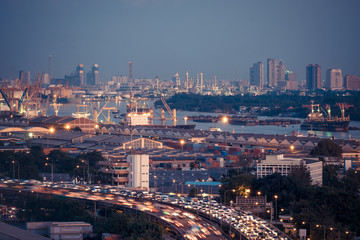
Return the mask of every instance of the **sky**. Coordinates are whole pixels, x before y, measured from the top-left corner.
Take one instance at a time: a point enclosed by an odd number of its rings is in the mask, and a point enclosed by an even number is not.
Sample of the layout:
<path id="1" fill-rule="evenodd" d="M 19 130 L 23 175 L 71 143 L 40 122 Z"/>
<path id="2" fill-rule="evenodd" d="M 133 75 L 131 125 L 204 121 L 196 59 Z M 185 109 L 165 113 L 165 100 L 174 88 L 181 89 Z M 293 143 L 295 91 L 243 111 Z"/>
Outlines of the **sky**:
<path id="1" fill-rule="evenodd" d="M 215 74 L 217 79 L 234 80 L 249 80 L 249 68 L 253 63 L 261 61 L 266 65 L 266 60 L 270 57 L 283 60 L 287 68 L 296 73 L 298 80 L 305 79 L 306 65 L 317 64 L 321 66 L 323 80 L 327 68 L 341 68 L 344 74 L 360 75 L 360 0 L 183 0 L 30 0 L 1 0 L 0 7 L 0 78 L 17 78 L 19 70 L 30 71 L 34 79 L 38 72 L 48 72 L 48 56 L 52 54 L 52 77 L 61 78 L 75 70 L 78 63 L 84 64 L 85 71 L 89 71 L 94 63 L 99 64 L 101 81 L 109 81 L 113 75 L 129 75 L 128 61 L 133 61 L 133 77 L 138 78 L 154 78 L 159 75 L 160 80 L 169 80 L 177 71 L 184 80 L 185 71 L 189 70 L 190 77 L 196 77 L 196 73 L 204 72 L 204 79 L 212 79 Z M 266 79 L 266 66 L 264 71 Z"/>

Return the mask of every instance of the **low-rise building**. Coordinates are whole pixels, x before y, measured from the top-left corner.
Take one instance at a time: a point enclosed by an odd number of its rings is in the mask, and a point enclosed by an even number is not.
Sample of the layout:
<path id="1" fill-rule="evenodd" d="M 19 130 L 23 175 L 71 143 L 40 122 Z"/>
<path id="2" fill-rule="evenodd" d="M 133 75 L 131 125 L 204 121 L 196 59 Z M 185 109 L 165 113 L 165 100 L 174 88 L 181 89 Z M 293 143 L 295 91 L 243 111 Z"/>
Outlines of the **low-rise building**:
<path id="1" fill-rule="evenodd" d="M 267 155 L 265 160 L 261 160 L 261 161 L 257 166 L 257 178 L 261 178 L 275 173 L 279 173 L 284 176 L 288 176 L 294 168 L 302 165 L 309 170 L 313 186 L 314 185 L 322 185 L 323 179 L 323 163 L 315 158 L 286 158 L 282 155 Z"/>

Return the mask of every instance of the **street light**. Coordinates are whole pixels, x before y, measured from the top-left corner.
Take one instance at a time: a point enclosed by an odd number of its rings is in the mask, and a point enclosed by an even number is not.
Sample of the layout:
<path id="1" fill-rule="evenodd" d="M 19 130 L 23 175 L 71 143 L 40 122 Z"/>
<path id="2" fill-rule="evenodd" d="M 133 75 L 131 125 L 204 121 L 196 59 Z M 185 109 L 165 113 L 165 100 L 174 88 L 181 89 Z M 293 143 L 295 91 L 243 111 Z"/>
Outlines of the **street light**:
<path id="1" fill-rule="evenodd" d="M 233 202 L 231 199 L 230 204 L 231 212 L 230 219 L 230 223 L 229 221 L 230 225 L 230 238 L 232 238 L 232 233 L 231 229 L 232 225 L 232 217 L 233 211 L 232 206 Z"/>
<path id="2" fill-rule="evenodd" d="M 231 189 L 229 190 L 225 190 L 224 193 L 224 204 L 226 204 L 226 196 L 227 192 L 234 192 L 235 194 L 235 189 Z"/>
<path id="3" fill-rule="evenodd" d="M 90 180 L 89 169 L 89 161 L 82 159 L 81 158 L 81 162 L 86 164 L 88 168 L 87 169 L 87 183 L 90 184 Z"/>
<path id="4" fill-rule="evenodd" d="M 274 195 L 275 201 L 275 220 L 277 220 L 277 202 L 278 196 L 276 195 Z"/>
<path id="5" fill-rule="evenodd" d="M 51 165 L 51 182 L 53 182 L 53 163 L 49 163 L 47 162 L 46 161 L 45 166 Z M 48 161 L 48 158 L 47 159 Z"/>
<path id="6" fill-rule="evenodd" d="M 290 149 L 293 154 L 294 146 L 295 145 L 291 145 L 290 148 Z"/>
<path id="7" fill-rule="evenodd" d="M 222 119 L 222 121 L 224 124 L 225 126 L 228 122 L 228 117 L 226 116 L 225 115 Z M 224 132 L 225 138 L 225 145 L 227 145 L 227 133 L 225 129 L 224 130 L 225 134 Z"/>
<path id="8" fill-rule="evenodd" d="M 184 117 L 185 125 L 187 125 L 188 116 L 187 118 L 186 116 Z"/>
<path id="9" fill-rule="evenodd" d="M 180 142 L 182 151 L 183 151 L 183 147 L 185 143 L 185 140 L 181 139 Z"/>
<path id="10" fill-rule="evenodd" d="M 83 183 L 85 180 L 85 168 L 86 167 L 77 165 L 77 169 L 78 168 L 82 167 L 83 169 Z"/>
<path id="11" fill-rule="evenodd" d="M 175 194 L 177 192 L 177 188 L 176 181 L 174 178 L 172 181 L 175 188 Z"/>

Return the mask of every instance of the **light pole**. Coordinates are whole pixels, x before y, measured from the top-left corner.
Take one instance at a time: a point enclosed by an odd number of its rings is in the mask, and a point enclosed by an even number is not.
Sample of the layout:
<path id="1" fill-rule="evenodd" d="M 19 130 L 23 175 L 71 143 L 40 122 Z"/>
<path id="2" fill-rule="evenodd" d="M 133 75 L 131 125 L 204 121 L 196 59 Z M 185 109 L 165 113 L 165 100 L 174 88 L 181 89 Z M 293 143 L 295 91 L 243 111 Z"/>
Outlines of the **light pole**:
<path id="1" fill-rule="evenodd" d="M 225 126 L 228 122 L 228 120 L 227 116 L 224 116 L 222 119 L 222 120 Z M 225 129 L 224 130 L 225 134 L 224 132 L 225 138 L 225 145 L 227 145 L 227 133 Z"/>
<path id="2" fill-rule="evenodd" d="M 177 189 L 176 180 L 174 179 L 172 181 L 174 186 L 174 190 L 176 194 L 177 193 Z"/>
<path id="3" fill-rule="evenodd" d="M 290 148 L 292 154 L 295 147 L 294 146 L 294 145 L 291 145 Z"/>
<path id="4" fill-rule="evenodd" d="M 46 166 L 51 165 L 51 182 L 53 182 L 53 163 L 50 163 L 46 162 L 45 164 Z"/>
<path id="5" fill-rule="evenodd" d="M 87 169 L 87 183 L 90 184 L 90 180 L 89 169 L 89 161 L 82 159 L 81 158 L 81 162 L 86 164 L 88 168 Z M 114 168 L 113 171 L 115 170 Z M 85 182 L 85 179 L 84 180 Z"/>
<path id="6" fill-rule="evenodd" d="M 155 193 L 156 191 L 157 183 L 156 185 L 157 181 L 156 183 L 157 176 L 155 174 L 154 177 L 154 183 Z"/>
<path id="7" fill-rule="evenodd" d="M 224 193 L 224 203 L 226 206 L 226 196 L 227 192 L 235 192 L 235 189 L 231 189 L 229 190 L 225 190 Z"/>
<path id="8" fill-rule="evenodd" d="M 277 221 L 277 202 L 278 196 L 276 195 L 274 195 L 275 201 L 275 221 Z"/>
<path id="9" fill-rule="evenodd" d="M 232 225 L 232 217 L 233 211 L 232 206 L 233 202 L 231 199 L 230 203 L 230 207 L 231 211 L 230 220 L 229 225 L 230 223 L 230 238 L 232 238 L 232 233 L 231 229 Z"/>
<path id="10" fill-rule="evenodd" d="M 181 147 L 182 153 L 183 151 L 183 147 L 185 143 L 185 140 L 181 139 L 180 141 Z"/>
<path id="11" fill-rule="evenodd" d="M 14 160 L 12 161 L 13 167 L 13 179 L 15 179 L 15 161 Z"/>
<path id="12" fill-rule="evenodd" d="M 85 182 L 85 168 L 86 167 L 77 165 L 77 169 L 78 168 L 82 167 L 83 169 L 83 182 Z"/>

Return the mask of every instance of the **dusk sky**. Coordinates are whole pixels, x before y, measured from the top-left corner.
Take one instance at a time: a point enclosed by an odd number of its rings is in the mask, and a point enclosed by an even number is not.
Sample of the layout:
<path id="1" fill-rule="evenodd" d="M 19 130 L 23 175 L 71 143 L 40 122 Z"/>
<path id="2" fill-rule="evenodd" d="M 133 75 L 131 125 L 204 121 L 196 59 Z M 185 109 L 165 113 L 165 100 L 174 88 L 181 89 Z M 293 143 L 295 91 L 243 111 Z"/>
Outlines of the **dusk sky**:
<path id="1" fill-rule="evenodd" d="M 307 64 L 317 64 L 321 66 L 323 80 L 327 68 L 341 68 L 344 74 L 360 75 L 360 0 L 217 0 L 108 0 L 104 1 L 82 0 L 1 0 L 0 11 L 0 77 L 17 78 L 19 70 L 31 71 L 32 77 L 36 77 L 37 72 L 48 72 L 48 56 L 52 54 L 52 76 L 59 78 L 71 73 L 79 63 L 84 63 L 86 73 L 94 63 L 99 64 L 101 81 L 109 81 L 112 75 L 128 75 L 128 61 L 133 61 L 134 78 L 153 78 L 158 75 L 161 80 L 169 80 L 177 71 L 184 80 L 184 73 L 188 69 L 191 77 L 195 77 L 197 73 L 203 72 L 206 80 L 216 75 L 219 79 L 234 80 L 249 80 L 249 68 L 254 62 L 262 61 L 266 67 L 266 58 L 271 57 L 284 60 L 287 69 L 293 70 L 301 81 L 305 76 L 305 68 Z"/>

